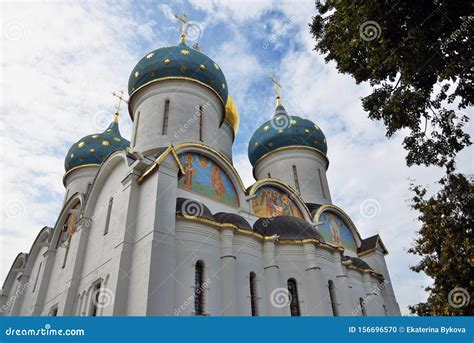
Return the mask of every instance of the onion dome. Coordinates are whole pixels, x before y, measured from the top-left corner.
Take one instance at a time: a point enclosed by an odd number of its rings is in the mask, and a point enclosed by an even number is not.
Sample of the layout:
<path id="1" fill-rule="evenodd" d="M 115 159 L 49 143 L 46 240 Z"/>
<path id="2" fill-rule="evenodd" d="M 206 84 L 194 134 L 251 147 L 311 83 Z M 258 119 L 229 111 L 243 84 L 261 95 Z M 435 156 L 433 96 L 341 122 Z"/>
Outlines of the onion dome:
<path id="1" fill-rule="evenodd" d="M 316 149 L 325 155 L 327 152 L 327 145 L 325 136 L 321 129 L 310 120 L 302 118 L 298 116 L 290 116 L 279 102 L 279 98 L 277 98 L 277 106 L 273 118 L 262 124 L 254 133 L 249 143 L 248 152 L 249 160 L 253 166 L 259 158 L 272 151 L 280 148 L 294 146 L 304 146 Z"/>
<path id="2" fill-rule="evenodd" d="M 228 94 L 226 79 L 218 64 L 195 48 L 191 48 L 183 42 L 175 46 L 160 48 L 149 53 L 139 61 L 137 65 L 134 67 L 129 79 L 128 90 L 130 97 L 141 88 L 153 82 L 157 82 L 162 80 L 177 79 L 193 81 L 205 86 L 217 94 L 225 107 L 227 102 Z"/>
<path id="3" fill-rule="evenodd" d="M 76 168 L 92 165 L 99 165 L 112 153 L 119 150 L 124 150 L 130 147 L 130 142 L 121 136 L 118 123 L 118 113 L 116 113 L 112 122 L 104 132 L 86 136 L 81 139 L 70 148 L 66 156 L 64 165 L 66 173 Z"/>
<path id="4" fill-rule="evenodd" d="M 241 229 L 252 231 L 252 228 L 246 219 L 241 216 L 237 214 L 224 212 L 219 212 L 215 214 L 214 215 L 215 220 L 219 222 L 220 223 L 227 223 L 232 224 L 236 226 Z"/>
<path id="5" fill-rule="evenodd" d="M 225 108 L 225 122 L 226 122 L 230 125 L 233 130 L 234 134 L 234 136 L 236 135 L 238 130 L 240 119 L 238 111 L 235 103 L 232 97 L 229 94 L 228 99 Z"/>
<path id="6" fill-rule="evenodd" d="M 323 243 L 325 241 L 321 234 L 309 223 L 302 219 L 291 216 L 276 216 L 278 217 L 261 218 L 256 221 L 253 226 L 254 231 L 265 236 L 269 236 L 278 235 L 280 239 L 296 239 L 300 240 L 305 239 L 316 239 Z"/>

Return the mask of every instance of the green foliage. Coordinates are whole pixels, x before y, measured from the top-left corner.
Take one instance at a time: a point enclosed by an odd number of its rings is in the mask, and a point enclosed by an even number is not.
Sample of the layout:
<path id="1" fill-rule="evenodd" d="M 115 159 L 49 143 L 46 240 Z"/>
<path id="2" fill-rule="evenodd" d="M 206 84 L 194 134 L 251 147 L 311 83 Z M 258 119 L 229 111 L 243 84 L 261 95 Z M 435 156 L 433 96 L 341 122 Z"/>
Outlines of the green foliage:
<path id="1" fill-rule="evenodd" d="M 414 272 L 424 272 L 434 280 L 433 285 L 425 288 L 430 294 L 426 303 L 421 303 L 409 307 L 412 313 L 420 315 L 474 315 L 474 300 L 470 293 L 471 302 L 458 308 L 452 306 L 448 301 L 450 292 L 456 288 L 464 288 L 468 295 L 474 286 L 474 183 L 472 178 L 468 179 L 461 174 L 450 174 L 440 181 L 442 187 L 440 191 L 432 197 L 425 199 L 427 190 L 420 186 L 411 186 L 414 193 L 411 206 L 420 213 L 418 219 L 423 223 L 414 245 L 408 252 L 422 257 L 419 263 L 411 268 Z M 456 305 L 456 301 L 451 294 L 451 299 Z"/>
<path id="2" fill-rule="evenodd" d="M 368 113 L 370 119 L 383 121 L 386 127 L 386 134 L 389 138 L 397 131 L 405 129 L 408 133 L 404 140 L 404 147 L 407 151 L 407 165 L 432 165 L 445 166 L 450 173 L 454 170 L 454 158 L 459 151 L 471 144 L 470 136 L 462 130 L 470 118 L 462 111 L 473 104 L 474 96 L 473 85 L 474 59 L 472 51 L 473 19 L 465 16 L 471 12 L 471 3 L 467 1 L 406 0 L 402 1 L 356 0 L 317 0 L 316 5 L 318 12 L 310 25 L 312 34 L 316 40 L 316 50 L 326 55 L 326 62 L 335 61 L 339 71 L 353 76 L 357 83 L 368 81 L 373 88 L 372 93 L 362 99 L 363 107 Z"/>

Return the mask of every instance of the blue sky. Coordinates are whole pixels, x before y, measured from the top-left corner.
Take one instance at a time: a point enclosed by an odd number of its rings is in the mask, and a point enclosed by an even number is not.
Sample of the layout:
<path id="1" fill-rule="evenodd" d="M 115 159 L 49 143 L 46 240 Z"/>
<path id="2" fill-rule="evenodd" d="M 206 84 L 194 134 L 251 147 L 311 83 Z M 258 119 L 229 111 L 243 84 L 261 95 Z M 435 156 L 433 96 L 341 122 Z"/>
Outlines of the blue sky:
<path id="1" fill-rule="evenodd" d="M 180 24 L 173 18 L 173 13 L 185 12 L 198 28 L 197 37 L 202 50 L 220 65 L 226 76 L 230 93 L 237 103 L 241 117 L 240 128 L 233 147 L 234 163 L 247 186 L 254 182 L 247 156 L 247 145 L 254 130 L 273 114 L 275 105 L 272 85 L 267 76 L 275 73 L 282 83 L 282 101 L 289 113 L 311 119 L 322 128 L 327 138 L 330 163 L 328 176 L 333 202 L 350 214 L 364 238 L 379 232 L 390 253 L 387 258 L 395 290 L 404 314 L 406 306 L 426 298 L 422 288 L 431 282 L 427 277 L 412 272 L 407 268 L 418 260 L 407 253 L 417 228 L 416 214 L 407 208 L 409 178 L 426 185 L 442 177 L 442 170 L 422 167 L 406 168 L 404 159 L 405 153 L 401 146 L 403 132 L 387 141 L 382 124 L 368 120 L 360 105 L 360 97 L 367 95 L 371 89 L 366 84 L 358 85 L 347 75 L 338 74 L 333 64 L 325 64 L 322 56 L 312 50 L 314 42 L 309 33 L 308 24 L 315 13 L 314 1 L 176 1 L 64 2 L 2 3 L 2 90 L 0 135 L 2 140 L 1 179 L 1 201 L 2 215 L 0 241 L 1 252 L 0 279 L 4 278 L 17 252 L 28 251 L 39 230 L 45 225 L 54 226 L 65 193 L 62 183 L 64 156 L 71 145 L 84 135 L 102 131 L 112 119 L 115 101 L 111 94 L 113 90 L 126 89 L 129 75 L 135 64 L 150 51 L 162 46 L 178 44 Z M 471 149 L 460 154 L 457 167 L 464 172 L 474 173 Z M 122 111 L 120 125 L 123 136 L 129 138 L 131 123 L 127 111 Z"/>

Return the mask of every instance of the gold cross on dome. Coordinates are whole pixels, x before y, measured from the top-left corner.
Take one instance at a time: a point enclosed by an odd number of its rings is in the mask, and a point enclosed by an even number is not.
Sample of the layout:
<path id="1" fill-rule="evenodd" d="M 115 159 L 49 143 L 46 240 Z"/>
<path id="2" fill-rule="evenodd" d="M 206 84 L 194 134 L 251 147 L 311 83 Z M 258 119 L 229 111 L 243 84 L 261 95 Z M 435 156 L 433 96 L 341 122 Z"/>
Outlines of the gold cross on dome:
<path id="1" fill-rule="evenodd" d="M 176 14 L 174 15 L 176 19 L 178 19 L 181 23 L 181 27 L 180 44 L 183 43 L 185 43 L 185 40 L 187 35 L 187 31 L 189 27 L 193 27 L 193 24 L 190 23 L 187 18 L 186 14 L 183 13 L 181 17 Z"/>
<path id="2" fill-rule="evenodd" d="M 281 86 L 278 81 L 274 75 L 271 75 L 268 77 L 273 83 L 276 96 L 276 101 L 278 106 L 282 105 L 281 104 L 280 97 L 280 90 Z"/>
<path id="3" fill-rule="evenodd" d="M 121 89 L 120 94 L 115 93 L 117 92 L 112 92 L 113 96 L 116 96 L 114 97 L 118 98 L 118 102 L 116 106 L 115 107 L 115 114 L 118 115 L 120 111 L 121 107 L 120 107 L 122 100 L 124 103 L 128 103 L 128 101 L 124 98 L 123 97 L 123 89 L 122 91 Z"/>

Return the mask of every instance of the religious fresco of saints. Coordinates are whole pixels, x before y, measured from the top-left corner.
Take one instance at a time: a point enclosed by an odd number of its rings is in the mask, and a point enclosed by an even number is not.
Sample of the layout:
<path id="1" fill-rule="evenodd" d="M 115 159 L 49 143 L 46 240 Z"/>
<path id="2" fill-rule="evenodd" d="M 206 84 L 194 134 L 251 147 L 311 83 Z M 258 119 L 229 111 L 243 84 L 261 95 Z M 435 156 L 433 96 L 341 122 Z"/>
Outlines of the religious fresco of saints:
<path id="1" fill-rule="evenodd" d="M 320 232 L 327 243 L 349 250 L 356 252 L 357 250 L 357 245 L 351 231 L 341 218 L 337 214 L 327 211 L 322 213 L 320 217 L 320 221 L 322 224 L 317 227 L 318 231 Z"/>
<path id="2" fill-rule="evenodd" d="M 179 158 L 183 165 L 185 170 L 184 175 L 179 179 L 178 184 L 179 188 L 195 193 L 219 202 L 234 207 L 238 207 L 239 203 L 237 193 L 228 175 L 213 161 L 209 158 L 199 153 L 190 152 L 190 153 L 179 154 Z"/>
<path id="3" fill-rule="evenodd" d="M 67 247 L 72 236 L 76 231 L 76 228 L 79 214 L 80 210 L 80 203 L 77 203 L 71 210 L 63 226 L 58 244 L 62 247 Z"/>
<path id="4" fill-rule="evenodd" d="M 265 218 L 279 216 L 292 216 L 304 219 L 303 215 L 289 195 L 271 186 L 262 186 L 256 192 L 256 197 L 253 199 L 252 204 L 253 211 L 256 216 Z"/>

